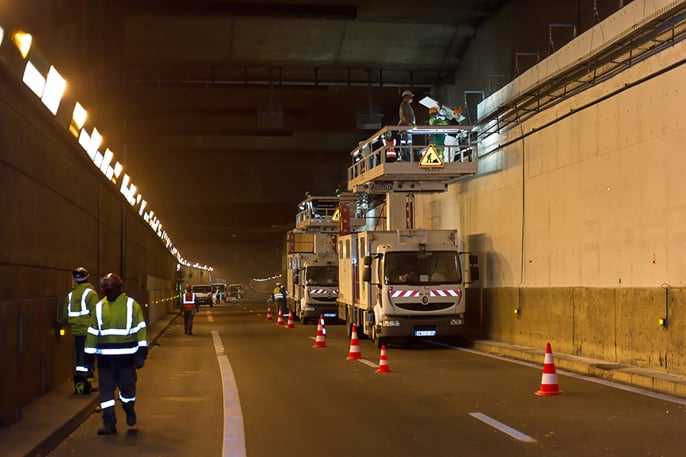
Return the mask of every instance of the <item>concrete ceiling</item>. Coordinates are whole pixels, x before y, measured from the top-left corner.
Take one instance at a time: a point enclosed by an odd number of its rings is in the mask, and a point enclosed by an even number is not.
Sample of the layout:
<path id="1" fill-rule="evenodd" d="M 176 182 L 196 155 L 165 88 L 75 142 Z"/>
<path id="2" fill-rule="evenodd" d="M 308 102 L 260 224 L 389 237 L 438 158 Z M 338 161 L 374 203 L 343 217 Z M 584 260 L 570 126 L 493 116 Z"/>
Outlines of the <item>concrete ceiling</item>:
<path id="1" fill-rule="evenodd" d="M 359 120 L 376 113 L 384 124 L 396 124 L 401 90 L 409 87 L 419 96 L 433 94 L 438 86 L 453 83 L 462 55 L 479 26 L 508 0 L 352 0 L 346 3 L 327 0 L 256 1 L 204 0 L 140 0 L 119 2 L 125 41 L 116 65 L 124 64 L 125 90 L 121 94 L 127 124 L 128 162 L 145 170 L 140 184 L 185 258 L 220 266 L 226 258 L 217 254 L 217 246 L 270 236 L 280 244 L 284 228 L 294 224 L 296 205 L 308 191 L 316 195 L 332 195 L 338 183 L 345 185 L 350 150 L 373 132 L 360 127 Z M 426 113 L 415 103 L 418 119 L 425 120 Z"/>

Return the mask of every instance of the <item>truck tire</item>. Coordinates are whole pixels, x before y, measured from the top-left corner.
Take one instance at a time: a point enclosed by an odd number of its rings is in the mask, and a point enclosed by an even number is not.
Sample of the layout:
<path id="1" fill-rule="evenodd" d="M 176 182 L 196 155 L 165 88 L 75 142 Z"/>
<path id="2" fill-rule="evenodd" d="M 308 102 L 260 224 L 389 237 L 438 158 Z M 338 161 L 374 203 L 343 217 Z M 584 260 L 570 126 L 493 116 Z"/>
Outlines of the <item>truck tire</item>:
<path id="1" fill-rule="evenodd" d="M 378 336 L 376 328 L 376 326 L 372 326 L 372 339 L 374 343 L 376 348 L 380 348 L 385 345 L 388 345 L 388 338 Z"/>

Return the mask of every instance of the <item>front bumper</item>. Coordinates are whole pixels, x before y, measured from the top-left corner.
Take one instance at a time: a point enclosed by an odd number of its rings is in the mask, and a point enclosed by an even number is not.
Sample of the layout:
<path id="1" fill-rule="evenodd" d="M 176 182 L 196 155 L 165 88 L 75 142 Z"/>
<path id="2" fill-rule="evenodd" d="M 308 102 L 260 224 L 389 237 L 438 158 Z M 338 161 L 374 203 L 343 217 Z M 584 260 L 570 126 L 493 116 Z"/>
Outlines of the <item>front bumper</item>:
<path id="1" fill-rule="evenodd" d="M 380 337 L 389 338 L 412 338 L 433 337 L 438 338 L 459 336 L 464 326 L 464 318 L 459 315 L 451 315 L 449 316 L 385 316 L 377 325 L 377 333 Z"/>

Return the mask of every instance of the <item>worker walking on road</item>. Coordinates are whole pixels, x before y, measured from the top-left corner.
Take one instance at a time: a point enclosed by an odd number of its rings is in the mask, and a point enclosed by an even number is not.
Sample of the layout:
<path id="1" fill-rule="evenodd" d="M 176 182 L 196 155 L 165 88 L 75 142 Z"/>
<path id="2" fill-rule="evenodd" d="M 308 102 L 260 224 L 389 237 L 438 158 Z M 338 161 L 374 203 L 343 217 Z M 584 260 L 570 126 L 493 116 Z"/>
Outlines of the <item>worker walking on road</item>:
<path id="1" fill-rule="evenodd" d="M 115 389 L 119 388 L 119 398 L 126 415 L 126 424 L 131 427 L 135 425 L 137 420 L 135 411 L 137 370 L 144 366 L 148 351 L 147 328 L 141 307 L 134 299 L 122 292 L 123 284 L 121 278 L 112 272 L 100 278 L 100 286 L 106 296 L 96 304 L 86 338 L 85 353 L 91 357 L 97 356 L 98 364 L 100 405 L 102 409 L 103 427 L 98 430 L 99 435 L 116 434 Z"/>
<path id="2" fill-rule="evenodd" d="M 92 284 L 88 282 L 89 272 L 83 267 L 77 267 L 72 270 L 72 277 L 76 285 L 68 295 L 63 309 L 63 313 L 60 324 L 67 324 L 74 339 L 75 364 L 74 369 L 74 385 L 76 394 L 87 394 L 91 392 L 94 380 L 93 365 L 87 364 L 84 349 L 87 331 L 91 321 L 91 315 L 99 298 Z"/>
<path id="3" fill-rule="evenodd" d="M 287 315 L 288 311 L 286 304 L 286 298 L 288 294 L 287 290 L 284 288 L 280 282 L 277 282 L 272 294 L 272 298 L 282 312 L 283 316 Z"/>
<path id="4" fill-rule="evenodd" d="M 194 316 L 199 309 L 199 305 L 196 304 L 196 295 L 192 291 L 192 287 L 189 283 L 186 287 L 186 291 L 183 295 L 183 306 L 182 306 L 184 318 L 184 333 L 188 335 L 192 335 L 192 332 Z"/>

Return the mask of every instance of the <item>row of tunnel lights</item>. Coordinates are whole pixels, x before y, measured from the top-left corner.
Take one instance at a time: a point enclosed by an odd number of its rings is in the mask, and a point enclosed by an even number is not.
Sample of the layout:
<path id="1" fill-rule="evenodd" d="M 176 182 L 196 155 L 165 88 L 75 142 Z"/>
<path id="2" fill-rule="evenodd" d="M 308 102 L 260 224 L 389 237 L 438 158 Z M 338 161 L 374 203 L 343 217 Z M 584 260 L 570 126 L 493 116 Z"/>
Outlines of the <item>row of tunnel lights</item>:
<path id="1" fill-rule="evenodd" d="M 105 152 L 100 152 L 103 145 L 103 137 L 96 127 L 92 127 L 89 133 L 85 126 L 88 116 L 87 110 L 77 101 L 75 101 L 68 129 L 95 165 L 106 177 L 111 182 L 116 185 L 121 178 L 120 192 L 131 206 L 138 209 L 138 213 L 153 230 L 180 264 L 189 267 L 213 272 L 213 267 L 196 263 L 192 263 L 184 259 L 169 237 L 153 210 L 148 209 L 148 203 L 137 190 L 129 175 L 123 172 L 124 168 L 122 164 L 114 159 L 114 154 L 109 147 L 105 147 Z M 50 65 L 46 74 L 39 69 L 41 58 L 32 59 L 32 35 L 22 31 L 12 33 L 11 38 L 25 65 L 23 71 L 22 81 L 42 102 L 53 115 L 57 116 L 63 96 L 67 87 L 67 83 L 54 66 Z M 4 29 L 0 24 L 0 49 L 3 44 L 5 33 Z M 39 52 L 34 50 L 35 55 Z"/>

